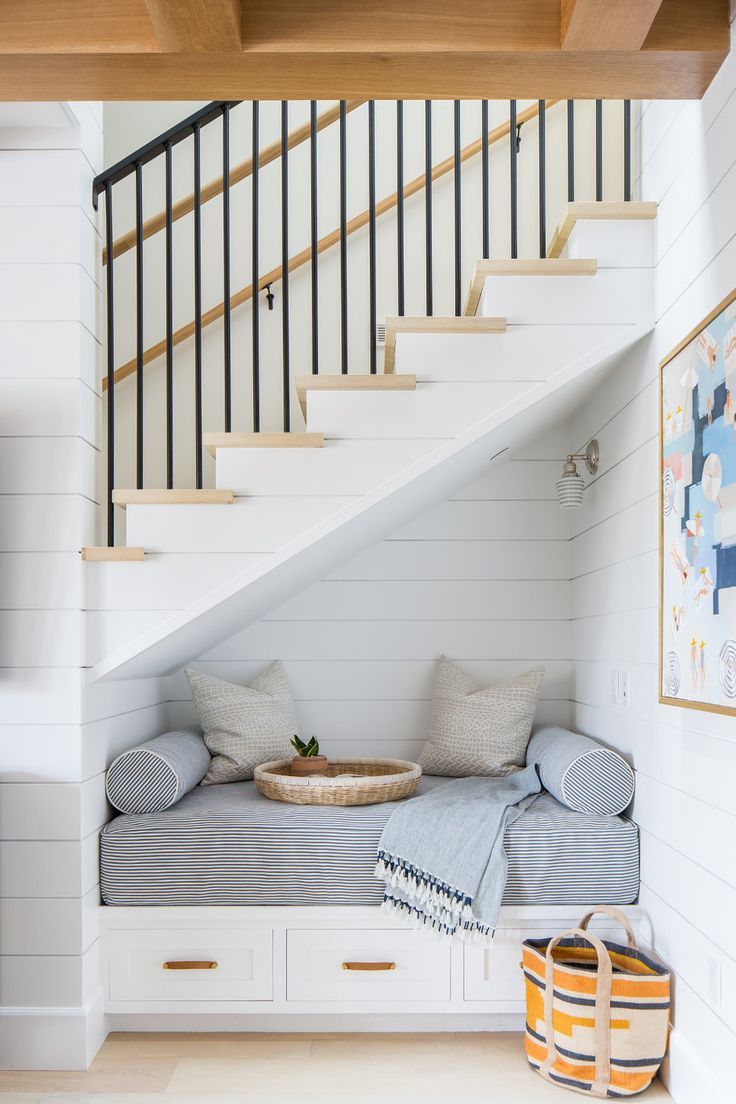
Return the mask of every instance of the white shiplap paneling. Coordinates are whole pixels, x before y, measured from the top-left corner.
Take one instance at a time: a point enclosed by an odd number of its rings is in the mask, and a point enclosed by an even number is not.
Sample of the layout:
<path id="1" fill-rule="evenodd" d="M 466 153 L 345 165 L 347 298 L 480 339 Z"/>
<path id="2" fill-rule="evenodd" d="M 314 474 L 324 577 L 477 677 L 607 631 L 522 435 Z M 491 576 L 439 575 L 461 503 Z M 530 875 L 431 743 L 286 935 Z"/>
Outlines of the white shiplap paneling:
<path id="1" fill-rule="evenodd" d="M 273 659 L 283 660 L 292 685 L 301 731 L 318 735 L 329 754 L 353 754 L 369 745 L 379 754 L 416 757 L 429 731 L 433 677 L 437 658 L 443 653 L 455 658 L 482 686 L 511 677 L 541 662 L 546 669 L 537 718 L 564 724 L 569 722 L 570 591 L 568 525 L 554 498 L 554 474 L 566 445 L 559 433 L 513 459 L 502 462 L 447 501 L 278 608 L 198 660 L 193 667 L 242 684 Z M 187 723 L 195 719 L 183 671 L 170 679 L 171 723 Z"/>
<path id="2" fill-rule="evenodd" d="M 2 1007 L 2 1062 L 14 1067 L 83 1067 L 102 1037 L 97 921 L 99 828 L 109 816 L 102 773 L 116 751 L 163 730 L 167 717 L 166 686 L 160 681 L 91 689 L 85 687 L 85 583 L 79 548 L 99 542 L 96 478 L 100 408 L 98 349 L 100 239 L 91 201 L 91 176 L 101 165 L 102 135 L 93 112 L 79 104 L 80 127 L 36 131 L 20 127 L 0 144 L 0 631 L 0 1003 Z M 55 1031 L 47 1026 L 55 1008 L 60 1010 Z"/>
<path id="3" fill-rule="evenodd" d="M 601 439 L 602 467 L 573 523 L 572 558 L 573 722 L 577 728 L 621 749 L 637 770 L 637 792 L 632 814 L 641 827 L 642 903 L 650 916 L 654 946 L 676 973 L 672 1045 L 664 1075 L 677 1104 L 731 1100 L 733 1081 L 728 1057 L 736 1045 L 736 963 L 732 934 L 736 903 L 736 870 L 733 841 L 736 837 L 736 724 L 733 719 L 658 705 L 657 610 L 657 362 L 736 284 L 736 208 L 731 201 L 736 170 L 736 58 L 731 54 L 701 104 L 652 104 L 642 118 L 641 198 L 658 201 L 657 325 L 655 335 L 630 353 L 573 419 L 572 436 L 577 445 L 595 434 Z M 611 703 L 611 671 L 629 671 L 632 698 L 629 706 Z"/>

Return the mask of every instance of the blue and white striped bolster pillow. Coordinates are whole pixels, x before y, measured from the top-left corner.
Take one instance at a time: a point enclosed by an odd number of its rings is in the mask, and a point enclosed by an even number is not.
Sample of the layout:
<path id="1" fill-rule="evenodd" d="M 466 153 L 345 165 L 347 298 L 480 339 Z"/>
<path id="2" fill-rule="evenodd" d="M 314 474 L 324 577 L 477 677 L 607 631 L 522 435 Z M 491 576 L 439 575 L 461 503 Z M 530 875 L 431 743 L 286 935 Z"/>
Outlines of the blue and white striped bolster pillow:
<path id="1" fill-rule="evenodd" d="M 612 815 L 622 812 L 631 802 L 634 792 L 634 772 L 620 754 L 583 735 L 555 726 L 542 726 L 534 731 L 527 750 L 527 764 L 536 764 L 543 787 L 565 805 L 574 811 Z"/>
<path id="2" fill-rule="evenodd" d="M 106 780 L 107 797 L 114 808 L 123 813 L 146 813 L 162 811 L 175 803 L 198 784 L 207 772 L 211 756 L 198 729 L 184 729 L 164 734 L 120 754 L 108 768 Z"/>

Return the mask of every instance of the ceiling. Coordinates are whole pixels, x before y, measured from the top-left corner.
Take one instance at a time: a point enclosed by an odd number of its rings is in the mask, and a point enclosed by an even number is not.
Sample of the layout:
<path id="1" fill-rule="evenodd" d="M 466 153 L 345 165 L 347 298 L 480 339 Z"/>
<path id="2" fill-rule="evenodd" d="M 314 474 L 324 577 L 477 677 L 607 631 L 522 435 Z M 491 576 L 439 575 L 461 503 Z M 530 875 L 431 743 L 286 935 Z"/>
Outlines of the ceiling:
<path id="1" fill-rule="evenodd" d="M 251 99 L 372 97 L 377 98 L 699 98 L 709 85 L 729 50 L 728 0 L 403 0 L 4 0 L 0 4 L 0 100 L 113 99 Z"/>

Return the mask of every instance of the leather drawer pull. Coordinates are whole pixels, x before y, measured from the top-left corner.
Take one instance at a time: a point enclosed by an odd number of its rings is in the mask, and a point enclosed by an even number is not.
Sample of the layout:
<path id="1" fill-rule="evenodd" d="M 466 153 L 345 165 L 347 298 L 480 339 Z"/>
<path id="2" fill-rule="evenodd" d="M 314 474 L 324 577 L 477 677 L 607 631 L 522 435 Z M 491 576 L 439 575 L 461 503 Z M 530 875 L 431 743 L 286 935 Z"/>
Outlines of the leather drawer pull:
<path id="1" fill-rule="evenodd" d="M 186 961 L 167 961 L 162 964 L 163 970 L 212 970 L 217 968 L 218 964 L 216 961 Z"/>
<path id="2" fill-rule="evenodd" d="M 396 969 L 396 962 L 342 962 L 342 969 L 346 970 L 362 972 L 390 971 Z"/>

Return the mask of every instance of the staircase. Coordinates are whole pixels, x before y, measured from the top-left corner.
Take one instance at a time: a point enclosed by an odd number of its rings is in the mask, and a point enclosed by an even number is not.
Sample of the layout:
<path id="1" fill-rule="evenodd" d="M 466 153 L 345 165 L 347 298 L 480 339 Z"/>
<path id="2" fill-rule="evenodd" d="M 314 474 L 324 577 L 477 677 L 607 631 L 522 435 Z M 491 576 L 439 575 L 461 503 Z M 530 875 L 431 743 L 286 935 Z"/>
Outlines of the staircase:
<path id="1" fill-rule="evenodd" d="M 553 257 L 478 261 L 461 316 L 387 319 L 385 371 L 381 374 L 297 376 L 293 385 L 305 418 L 305 433 L 205 432 L 204 445 L 215 458 L 215 488 L 115 490 L 114 502 L 126 509 L 126 545 L 119 553 L 123 562 L 110 562 L 111 550 L 88 555 L 88 606 L 126 610 L 124 623 L 111 616 L 90 658 L 93 678 L 146 677 L 172 672 L 449 495 L 564 411 L 593 373 L 646 334 L 653 326 L 652 277 L 655 206 L 647 203 L 569 203 L 552 241 Z"/>

